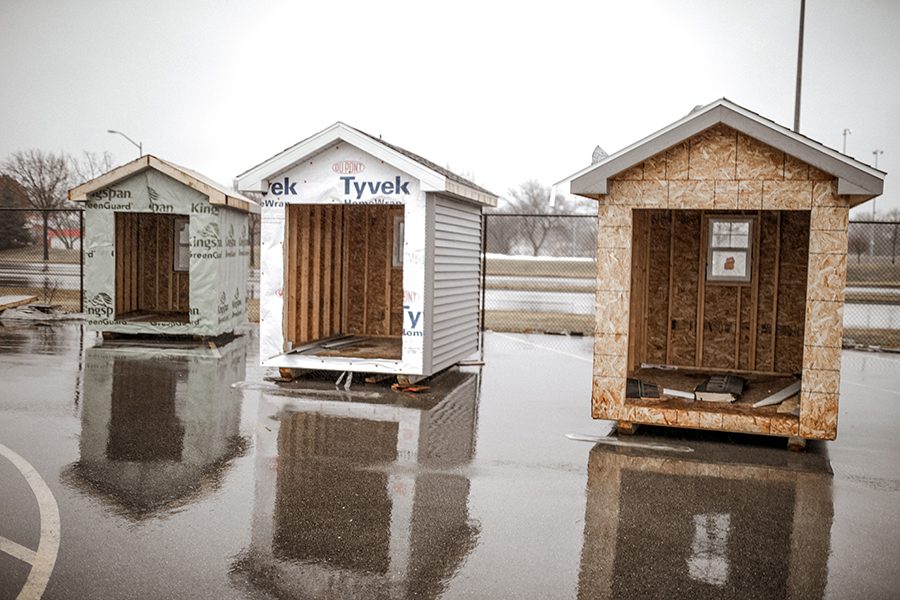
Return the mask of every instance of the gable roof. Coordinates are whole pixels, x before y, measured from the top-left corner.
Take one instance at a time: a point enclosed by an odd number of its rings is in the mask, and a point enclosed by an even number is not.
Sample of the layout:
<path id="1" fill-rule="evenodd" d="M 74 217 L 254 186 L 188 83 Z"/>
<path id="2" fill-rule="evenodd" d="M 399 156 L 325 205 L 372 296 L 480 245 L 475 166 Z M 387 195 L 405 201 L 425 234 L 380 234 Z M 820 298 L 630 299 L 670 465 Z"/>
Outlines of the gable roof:
<path id="1" fill-rule="evenodd" d="M 838 178 L 838 193 L 851 197 L 851 207 L 881 194 L 885 173 L 776 123 L 724 98 L 692 111 L 681 119 L 597 163 L 579 171 L 559 183 L 569 182 L 571 194 L 593 197 L 607 194 L 609 178 L 720 123 L 779 150 Z"/>
<path id="2" fill-rule="evenodd" d="M 237 176 L 234 184 L 240 191 L 268 192 L 268 180 L 321 152 L 337 141 L 343 141 L 418 179 L 423 191 L 444 192 L 468 201 L 487 206 L 496 206 L 498 196 L 466 179 L 414 153 L 341 122 L 337 123 L 288 148 Z"/>
<path id="3" fill-rule="evenodd" d="M 207 196 L 211 204 L 230 207 L 244 212 L 259 212 L 258 204 L 239 193 L 229 189 L 199 173 L 151 155 L 143 155 L 137 159 L 113 169 L 104 174 L 71 189 L 68 193 L 69 201 L 87 201 L 89 195 L 135 175 L 148 169 L 154 169 Z"/>

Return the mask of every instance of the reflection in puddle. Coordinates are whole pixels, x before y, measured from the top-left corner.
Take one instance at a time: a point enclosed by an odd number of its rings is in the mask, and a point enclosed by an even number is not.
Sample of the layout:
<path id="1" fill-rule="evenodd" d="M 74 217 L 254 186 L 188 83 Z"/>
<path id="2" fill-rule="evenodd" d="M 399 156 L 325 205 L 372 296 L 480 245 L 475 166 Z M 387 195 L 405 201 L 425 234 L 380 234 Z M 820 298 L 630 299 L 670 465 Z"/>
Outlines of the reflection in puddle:
<path id="1" fill-rule="evenodd" d="M 636 597 L 695 598 L 821 598 L 825 589 L 833 512 L 831 478 L 826 457 L 813 453 L 797 454 L 778 449 L 748 445 L 730 446 L 694 440 L 695 453 L 687 455 L 598 446 L 590 452 L 584 536 L 578 598 L 632 598 Z"/>
<path id="2" fill-rule="evenodd" d="M 461 471 L 473 457 L 480 375 L 450 370 L 430 380 L 431 393 L 413 396 L 384 390 L 361 399 L 332 390 L 335 400 L 320 400 L 325 389 L 294 389 L 293 397 L 263 392 L 258 430 L 256 486 L 251 546 L 236 559 L 233 570 L 236 580 L 280 597 L 389 598 L 438 598 L 474 546 L 479 529 L 468 517 L 469 480 Z"/>
<path id="3" fill-rule="evenodd" d="M 114 511 L 132 519 L 139 520 L 166 513 L 197 500 L 217 487 L 227 466 L 247 448 L 247 441 L 239 436 L 241 394 L 229 386 L 245 377 L 246 338 L 240 337 L 214 351 L 207 347 L 171 347 L 106 344 L 85 350 L 84 397 L 81 418 L 80 460 L 65 470 L 63 477 L 68 483 L 108 503 Z"/>

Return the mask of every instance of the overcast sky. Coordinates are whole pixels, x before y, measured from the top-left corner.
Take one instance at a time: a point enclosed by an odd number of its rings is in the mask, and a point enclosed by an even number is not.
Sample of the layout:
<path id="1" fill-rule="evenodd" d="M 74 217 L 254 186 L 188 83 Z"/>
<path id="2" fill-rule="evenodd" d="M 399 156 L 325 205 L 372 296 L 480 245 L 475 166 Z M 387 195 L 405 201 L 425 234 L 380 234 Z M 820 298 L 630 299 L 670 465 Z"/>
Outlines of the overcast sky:
<path id="1" fill-rule="evenodd" d="M 677 120 L 695 107 L 723 96 L 784 125 L 792 127 L 799 0 L 669 0 L 516 3 L 456 0 L 438 6 L 425 2 L 364 2 L 88 1 L 0 0 L 0 60 L 4 81 L 0 91 L 0 159 L 17 149 L 111 152 L 120 163 L 135 158 L 138 150 L 106 129 L 118 129 L 144 144 L 145 151 L 187 166 L 229 185 L 235 175 L 340 119 L 465 174 L 499 195 L 531 177 L 549 185 L 587 165 L 596 144 L 611 153 Z M 846 152 L 872 165 L 874 148 L 885 150 L 877 166 L 889 172 L 880 206 L 900 209 L 900 4 L 897 0 L 807 0 L 801 133 L 841 150 L 843 128 L 850 127 Z"/>

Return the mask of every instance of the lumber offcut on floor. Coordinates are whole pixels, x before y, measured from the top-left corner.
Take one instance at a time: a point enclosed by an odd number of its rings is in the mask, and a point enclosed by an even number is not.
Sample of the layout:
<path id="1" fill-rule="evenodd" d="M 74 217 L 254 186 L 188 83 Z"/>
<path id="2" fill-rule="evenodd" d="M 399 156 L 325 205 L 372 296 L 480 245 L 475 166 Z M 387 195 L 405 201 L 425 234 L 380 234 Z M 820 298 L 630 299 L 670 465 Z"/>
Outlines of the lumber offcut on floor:
<path id="1" fill-rule="evenodd" d="M 777 405 L 753 409 L 752 404 L 774 393 L 787 387 L 798 379 L 792 376 L 757 374 L 741 374 L 748 382 L 741 397 L 733 403 L 727 403 L 696 401 L 664 396 L 657 398 L 626 399 L 629 405 L 662 407 L 676 409 L 713 412 L 727 414 L 743 414 L 757 416 L 777 416 Z M 648 383 L 653 383 L 662 388 L 691 392 L 710 375 L 701 371 L 681 370 L 669 370 L 654 368 L 639 368 L 630 376 Z"/>
<path id="2" fill-rule="evenodd" d="M 351 358 L 398 360 L 402 359 L 402 338 L 396 337 L 388 337 L 360 336 L 353 339 L 348 343 L 344 343 L 332 348 L 323 348 L 307 353 L 322 357 L 327 356 Z"/>

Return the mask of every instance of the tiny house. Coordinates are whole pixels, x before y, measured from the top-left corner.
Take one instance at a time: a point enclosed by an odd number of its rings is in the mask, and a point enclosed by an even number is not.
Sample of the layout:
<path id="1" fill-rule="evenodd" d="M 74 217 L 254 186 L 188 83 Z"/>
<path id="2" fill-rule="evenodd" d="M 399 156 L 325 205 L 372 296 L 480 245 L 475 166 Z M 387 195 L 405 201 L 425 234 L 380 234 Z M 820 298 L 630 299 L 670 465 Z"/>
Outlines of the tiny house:
<path id="1" fill-rule="evenodd" d="M 785 436 L 801 444 L 803 439 L 832 439 L 836 437 L 849 209 L 882 193 L 884 173 L 723 99 L 692 112 L 684 118 L 570 177 L 571 192 L 598 200 L 598 276 L 592 405 L 593 418 L 617 420 L 623 432 L 640 423 Z M 711 374 L 733 374 L 747 379 L 747 390 L 737 401 L 721 403 L 626 392 L 628 378 L 683 392 L 692 390 Z M 772 406 L 752 406 L 799 381 L 799 416 Z"/>
<path id="2" fill-rule="evenodd" d="M 85 202 L 84 305 L 85 319 L 89 329 L 108 333 L 214 337 L 232 332 L 247 320 L 247 284 L 250 256 L 249 212 L 258 212 L 258 205 L 239 194 L 229 190 L 197 173 L 150 155 L 146 155 L 68 191 L 70 200 Z"/>
<path id="3" fill-rule="evenodd" d="M 482 237 L 481 208 L 496 205 L 497 197 L 473 183 L 413 153 L 341 123 L 336 124 L 287 149 L 237 177 L 238 190 L 265 194 L 261 203 L 260 348 L 262 365 L 284 368 L 371 372 L 426 377 L 456 363 L 478 349 Z"/>

